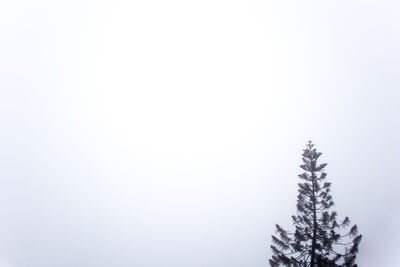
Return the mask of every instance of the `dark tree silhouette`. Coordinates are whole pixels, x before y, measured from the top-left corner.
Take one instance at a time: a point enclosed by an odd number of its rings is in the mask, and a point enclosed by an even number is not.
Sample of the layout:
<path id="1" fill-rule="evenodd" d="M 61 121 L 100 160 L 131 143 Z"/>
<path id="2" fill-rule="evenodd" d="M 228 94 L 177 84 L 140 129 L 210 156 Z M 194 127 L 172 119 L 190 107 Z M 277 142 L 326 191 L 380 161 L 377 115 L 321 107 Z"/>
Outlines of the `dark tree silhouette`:
<path id="1" fill-rule="evenodd" d="M 297 213 L 292 219 L 295 228 L 293 232 L 288 232 L 278 225 L 276 225 L 276 236 L 272 236 L 273 245 L 271 245 L 273 255 L 269 262 L 271 266 L 310 267 L 335 267 L 339 266 L 348 267 L 356 267 L 355 259 L 362 236 L 358 234 L 358 230 L 356 224 L 346 231 L 345 229 L 350 223 L 348 216 L 340 223 L 337 222 L 337 212 L 331 210 L 334 203 L 330 194 L 330 189 L 331 183 L 323 182 L 327 176 L 324 170 L 326 163 L 318 164 L 316 160 L 323 154 L 314 149 L 314 145 L 310 140 L 303 151 L 302 158 L 304 164 L 300 166 L 305 172 L 298 176 L 303 181 L 298 184 Z"/>

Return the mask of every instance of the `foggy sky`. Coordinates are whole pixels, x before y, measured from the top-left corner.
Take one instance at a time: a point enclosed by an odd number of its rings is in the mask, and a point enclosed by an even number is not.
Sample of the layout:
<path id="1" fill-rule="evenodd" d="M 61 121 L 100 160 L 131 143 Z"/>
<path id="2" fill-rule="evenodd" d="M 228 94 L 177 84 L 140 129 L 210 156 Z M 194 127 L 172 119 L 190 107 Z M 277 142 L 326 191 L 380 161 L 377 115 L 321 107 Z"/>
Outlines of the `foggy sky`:
<path id="1" fill-rule="evenodd" d="M 291 215 L 295 213 L 299 168 L 302 150 L 308 140 L 313 140 L 322 154 L 321 161 L 329 163 L 326 169 L 339 219 L 348 215 L 363 236 L 358 257 L 359 266 L 398 267 L 400 225 L 398 165 L 400 149 L 399 105 L 400 93 L 400 4 L 396 1 L 233 1 L 219 0 L 187 1 L 11 1 L 0 2 L 0 267 L 178 266 L 267 266 L 271 252 L 269 247 L 276 222 L 290 230 Z"/>

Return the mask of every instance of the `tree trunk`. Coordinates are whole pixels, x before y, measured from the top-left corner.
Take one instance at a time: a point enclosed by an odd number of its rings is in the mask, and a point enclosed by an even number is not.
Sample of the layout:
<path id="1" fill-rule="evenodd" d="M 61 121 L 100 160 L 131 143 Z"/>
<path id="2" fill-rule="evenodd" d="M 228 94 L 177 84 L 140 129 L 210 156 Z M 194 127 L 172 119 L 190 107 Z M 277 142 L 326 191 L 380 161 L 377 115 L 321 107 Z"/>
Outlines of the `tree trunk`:
<path id="1" fill-rule="evenodd" d="M 312 198 L 313 208 L 313 232 L 312 241 L 311 254 L 310 267 L 314 267 L 315 263 L 315 256 L 316 244 L 317 224 L 316 204 L 315 184 L 314 166 L 313 161 L 311 164 L 312 184 L 313 200 Z"/>

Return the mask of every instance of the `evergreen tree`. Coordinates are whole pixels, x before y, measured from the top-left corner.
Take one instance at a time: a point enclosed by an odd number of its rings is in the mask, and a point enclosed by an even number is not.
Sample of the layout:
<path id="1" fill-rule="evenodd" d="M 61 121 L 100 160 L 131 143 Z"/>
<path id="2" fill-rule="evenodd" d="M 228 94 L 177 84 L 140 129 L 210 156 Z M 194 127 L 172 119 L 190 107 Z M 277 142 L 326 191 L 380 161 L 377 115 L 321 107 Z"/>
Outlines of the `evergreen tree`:
<path id="1" fill-rule="evenodd" d="M 330 191 L 331 182 L 324 182 L 327 176 L 324 170 L 326 163 L 318 164 L 317 161 L 321 154 L 314 148 L 314 144 L 310 141 L 303 150 L 302 159 L 304 163 L 300 166 L 305 172 L 298 176 L 302 181 L 298 184 L 297 213 L 292 219 L 295 228 L 293 232 L 288 232 L 278 225 L 276 225 L 276 236 L 272 236 L 272 243 L 271 247 L 273 255 L 269 262 L 272 267 L 278 266 L 301 267 L 313 267 L 318 266 L 335 267 L 339 266 L 348 267 L 355 267 L 355 259 L 362 236 L 358 234 L 358 230 L 356 225 L 352 226 L 349 230 L 345 230 L 351 222 L 347 216 L 340 224 L 337 220 L 337 212 L 331 210 L 334 204 Z"/>

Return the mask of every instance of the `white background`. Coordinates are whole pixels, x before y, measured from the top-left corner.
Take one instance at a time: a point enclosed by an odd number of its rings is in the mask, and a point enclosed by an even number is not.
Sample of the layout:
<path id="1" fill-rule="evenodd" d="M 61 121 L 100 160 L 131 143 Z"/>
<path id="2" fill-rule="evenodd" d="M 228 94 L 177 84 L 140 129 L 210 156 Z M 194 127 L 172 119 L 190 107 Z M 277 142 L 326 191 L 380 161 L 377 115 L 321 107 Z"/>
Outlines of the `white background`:
<path id="1" fill-rule="evenodd" d="M 299 167 L 302 149 L 308 140 L 313 140 L 323 155 L 339 217 L 349 216 L 363 235 L 358 261 L 360 266 L 398 267 L 400 214 L 399 207 L 399 143 L 400 5 L 395 1 L 266 1 L 254 0 L 150 1 L 3 1 L 0 5 L 0 267 L 173 266 L 267 266 L 271 252 L 269 247 L 276 222 L 290 230 L 290 218 L 295 212 Z"/>

